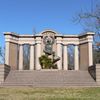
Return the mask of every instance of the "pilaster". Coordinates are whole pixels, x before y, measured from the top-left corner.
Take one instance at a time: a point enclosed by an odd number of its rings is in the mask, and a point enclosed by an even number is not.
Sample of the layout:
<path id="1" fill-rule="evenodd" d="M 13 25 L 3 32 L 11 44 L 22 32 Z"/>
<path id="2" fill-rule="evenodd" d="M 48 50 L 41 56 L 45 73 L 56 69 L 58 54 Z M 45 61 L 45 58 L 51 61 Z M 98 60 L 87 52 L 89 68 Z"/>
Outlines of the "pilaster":
<path id="1" fill-rule="evenodd" d="M 23 70 L 23 46 L 22 43 L 19 47 L 19 70 Z"/>
<path id="2" fill-rule="evenodd" d="M 30 45 L 30 70 L 34 70 L 34 45 Z"/>
<path id="3" fill-rule="evenodd" d="M 41 55 L 41 37 L 37 37 L 36 40 L 36 45 L 35 56 L 36 54 L 35 59 L 35 68 L 36 70 L 40 70 L 41 68 L 41 66 L 39 62 L 39 58 Z"/>
<path id="4" fill-rule="evenodd" d="M 93 51 L 92 42 L 88 42 L 88 47 L 89 59 L 89 66 L 92 66 L 93 64 Z"/>
<path id="5" fill-rule="evenodd" d="M 5 64 L 9 65 L 10 63 L 9 59 L 10 51 L 9 52 L 10 48 L 10 43 L 7 41 L 6 40 L 5 47 Z"/>
<path id="6" fill-rule="evenodd" d="M 57 37 L 57 56 L 61 57 L 60 58 L 59 62 L 58 60 L 57 62 L 58 70 L 62 70 L 62 37 Z"/>
<path id="7" fill-rule="evenodd" d="M 63 57 L 63 68 L 64 70 L 68 70 L 68 56 L 67 45 L 64 45 L 64 50 L 63 54 L 64 52 Z"/>
<path id="8" fill-rule="evenodd" d="M 79 54 L 78 49 L 78 45 L 75 45 L 75 51 L 74 56 L 74 60 L 75 64 L 74 62 L 75 70 L 79 70 Z"/>

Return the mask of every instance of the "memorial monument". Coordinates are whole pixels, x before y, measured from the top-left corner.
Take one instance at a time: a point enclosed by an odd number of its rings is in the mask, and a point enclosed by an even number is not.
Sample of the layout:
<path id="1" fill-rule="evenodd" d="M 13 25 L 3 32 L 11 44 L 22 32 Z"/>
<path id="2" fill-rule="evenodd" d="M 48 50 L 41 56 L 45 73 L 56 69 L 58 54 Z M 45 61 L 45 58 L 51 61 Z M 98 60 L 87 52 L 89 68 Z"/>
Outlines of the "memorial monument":
<path id="1" fill-rule="evenodd" d="M 24 58 L 23 56 L 24 52 L 23 47 L 25 44 L 29 45 L 29 66 L 28 70 L 41 70 L 42 68 L 39 61 L 39 57 L 43 56 L 41 55 L 46 55 L 52 60 L 53 64 L 58 65 L 56 66 L 58 70 L 68 70 L 68 51 L 67 49 L 68 45 L 73 44 L 75 49 L 74 50 L 74 70 L 86 70 L 89 68 L 86 66 L 90 66 L 93 65 L 93 61 L 92 46 L 93 37 L 94 33 L 90 32 L 84 33 L 86 34 L 78 35 L 62 35 L 54 31 L 50 30 L 46 30 L 38 34 L 34 35 L 19 35 L 15 33 L 11 32 L 6 32 L 4 33 L 5 37 L 5 64 L 11 66 L 11 69 L 16 70 L 25 70 L 23 67 Z"/>

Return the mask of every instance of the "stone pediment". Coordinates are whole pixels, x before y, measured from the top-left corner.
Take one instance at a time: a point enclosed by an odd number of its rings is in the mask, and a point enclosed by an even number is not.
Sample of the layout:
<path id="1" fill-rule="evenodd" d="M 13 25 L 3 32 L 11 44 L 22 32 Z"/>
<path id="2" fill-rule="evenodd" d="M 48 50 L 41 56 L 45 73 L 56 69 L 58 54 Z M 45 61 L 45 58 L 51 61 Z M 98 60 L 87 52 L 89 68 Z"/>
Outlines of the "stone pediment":
<path id="1" fill-rule="evenodd" d="M 43 31 L 39 34 L 44 35 L 57 35 L 58 33 L 54 31 L 50 30 L 47 30 Z"/>

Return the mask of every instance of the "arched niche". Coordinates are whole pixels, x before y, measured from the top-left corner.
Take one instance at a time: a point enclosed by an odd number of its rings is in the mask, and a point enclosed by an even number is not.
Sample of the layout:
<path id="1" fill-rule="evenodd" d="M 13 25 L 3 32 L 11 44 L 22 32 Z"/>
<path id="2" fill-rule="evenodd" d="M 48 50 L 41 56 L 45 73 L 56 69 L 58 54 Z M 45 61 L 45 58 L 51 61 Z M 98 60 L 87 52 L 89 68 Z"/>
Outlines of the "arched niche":
<path id="1" fill-rule="evenodd" d="M 42 53 L 45 53 L 43 51 L 45 47 L 44 39 L 45 40 L 47 38 L 51 38 L 55 41 L 54 42 L 52 47 L 53 51 L 56 51 L 56 41 L 55 36 L 58 34 L 54 31 L 50 30 L 46 30 L 40 33 L 42 36 L 42 45 L 41 43 L 42 47 Z"/>

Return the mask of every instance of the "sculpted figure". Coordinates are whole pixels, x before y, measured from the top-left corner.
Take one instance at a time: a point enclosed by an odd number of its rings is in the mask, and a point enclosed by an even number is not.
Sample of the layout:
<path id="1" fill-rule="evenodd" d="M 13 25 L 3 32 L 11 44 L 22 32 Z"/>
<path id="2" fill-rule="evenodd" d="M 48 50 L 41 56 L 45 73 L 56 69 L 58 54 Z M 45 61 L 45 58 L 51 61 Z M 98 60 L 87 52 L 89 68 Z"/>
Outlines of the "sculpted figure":
<path id="1" fill-rule="evenodd" d="M 53 37 L 49 36 L 46 36 L 44 39 L 45 49 L 44 47 L 44 52 L 47 54 L 51 55 L 53 53 L 53 49 L 52 51 L 54 41 Z"/>
<path id="2" fill-rule="evenodd" d="M 57 54 L 53 51 L 54 37 L 50 36 L 46 36 L 43 38 L 43 42 L 45 46 L 44 45 L 44 50 L 43 50 L 46 55 L 47 58 L 49 58 L 45 61 L 49 61 L 48 60 L 51 56 L 51 64 L 47 65 L 50 66 L 50 68 L 53 67 L 51 68 L 57 69 L 57 65 L 56 62 L 60 60 L 60 57 L 56 55 Z M 50 55 L 50 56 L 49 57 L 49 55 Z M 41 58 L 40 57 L 40 59 L 41 59 Z M 42 63 L 43 63 L 43 62 L 42 61 Z"/>

